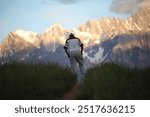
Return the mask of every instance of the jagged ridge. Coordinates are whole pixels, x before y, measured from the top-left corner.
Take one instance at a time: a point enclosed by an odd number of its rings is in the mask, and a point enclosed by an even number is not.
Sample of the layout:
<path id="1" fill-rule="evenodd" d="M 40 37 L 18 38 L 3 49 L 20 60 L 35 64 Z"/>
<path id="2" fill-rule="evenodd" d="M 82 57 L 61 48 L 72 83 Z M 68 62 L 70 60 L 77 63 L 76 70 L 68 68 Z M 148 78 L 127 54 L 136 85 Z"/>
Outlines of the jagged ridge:
<path id="1" fill-rule="evenodd" d="M 149 58 L 150 43 L 149 39 L 150 35 L 149 36 L 150 28 L 150 18 L 149 11 L 150 13 L 150 8 L 146 7 L 147 8 L 142 8 L 136 13 L 132 15 L 126 19 L 121 19 L 109 17 L 110 18 L 101 18 L 97 20 L 92 20 L 85 23 L 81 25 L 76 29 L 69 30 L 64 28 L 58 24 L 54 24 L 49 28 L 43 34 L 39 34 L 28 31 L 18 30 L 14 32 L 9 33 L 7 37 L 3 41 L 0 46 L 0 51 L 1 61 L 7 58 L 9 60 L 16 58 L 12 60 L 27 61 L 25 60 L 32 61 L 43 61 L 47 62 L 49 61 L 58 62 L 61 64 L 69 64 L 67 60 L 64 52 L 62 48 L 68 35 L 68 32 L 72 32 L 82 40 L 86 48 L 84 52 L 85 61 L 88 66 L 94 63 L 105 62 L 117 62 L 117 63 L 132 67 L 137 67 L 142 68 L 146 66 L 150 66 Z"/>

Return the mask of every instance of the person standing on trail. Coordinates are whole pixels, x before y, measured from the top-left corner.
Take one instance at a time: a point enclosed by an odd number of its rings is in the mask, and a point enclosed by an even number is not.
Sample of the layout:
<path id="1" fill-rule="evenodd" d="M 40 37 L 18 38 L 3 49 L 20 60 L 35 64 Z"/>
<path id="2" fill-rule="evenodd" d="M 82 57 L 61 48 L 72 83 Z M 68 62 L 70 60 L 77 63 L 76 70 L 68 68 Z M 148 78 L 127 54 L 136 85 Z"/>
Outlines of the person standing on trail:
<path id="1" fill-rule="evenodd" d="M 65 44 L 64 49 L 70 61 L 71 67 L 74 74 L 76 75 L 78 82 L 81 82 L 83 80 L 84 74 L 85 70 L 84 72 L 83 56 L 83 48 L 84 50 L 83 44 L 80 40 L 79 38 L 75 37 L 73 33 L 70 33 L 69 38 L 67 39 Z M 80 70 L 80 72 L 78 72 L 77 63 L 78 63 Z"/>

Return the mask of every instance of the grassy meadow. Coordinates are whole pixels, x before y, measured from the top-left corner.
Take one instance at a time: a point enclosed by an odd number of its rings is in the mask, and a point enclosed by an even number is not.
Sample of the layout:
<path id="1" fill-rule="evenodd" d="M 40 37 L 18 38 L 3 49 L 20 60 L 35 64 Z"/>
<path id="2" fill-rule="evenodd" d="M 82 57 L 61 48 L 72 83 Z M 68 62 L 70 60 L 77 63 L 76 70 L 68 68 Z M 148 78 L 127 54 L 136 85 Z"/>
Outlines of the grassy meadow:
<path id="1" fill-rule="evenodd" d="M 80 90 L 77 96 L 77 99 L 87 99 L 108 100 L 130 100 L 128 99 L 133 100 L 137 99 L 138 100 L 142 99 L 142 100 L 146 99 L 150 99 L 150 68 L 148 68 L 141 70 L 125 68 L 115 64 L 103 64 L 99 66 L 97 66 L 88 70 L 86 75 L 85 78 L 83 85 L 81 85 Z"/>
<path id="2" fill-rule="evenodd" d="M 56 64 L 34 64 L 16 63 L 12 63 L 10 64 L 6 64 L 2 66 L 0 66 L 0 99 L 4 99 L 5 100 L 9 99 L 13 100 L 20 99 L 22 100 L 27 99 L 25 100 L 31 99 L 29 100 L 36 99 L 44 99 L 48 100 L 53 99 L 58 99 L 68 91 L 72 86 L 75 82 L 76 79 L 75 78 L 69 69 L 65 68 L 62 67 Z"/>
<path id="3" fill-rule="evenodd" d="M 6 100 L 9 99 L 14 100 L 19 99 L 23 100 L 34 99 L 38 100 L 42 99 L 47 100 L 55 99 L 59 99 L 70 90 L 75 83 L 76 79 L 72 73 L 69 68 L 64 68 L 56 64 L 36 64 L 16 63 L 12 63 L 10 64 L 6 64 L 0 67 L 0 99 Z M 150 68 L 146 68 L 141 70 L 125 68 L 115 64 L 101 64 L 103 65 L 98 65 L 88 70 L 85 76 L 84 82 L 80 86 L 75 99 L 84 100 L 135 100 L 139 100 L 150 99 Z"/>

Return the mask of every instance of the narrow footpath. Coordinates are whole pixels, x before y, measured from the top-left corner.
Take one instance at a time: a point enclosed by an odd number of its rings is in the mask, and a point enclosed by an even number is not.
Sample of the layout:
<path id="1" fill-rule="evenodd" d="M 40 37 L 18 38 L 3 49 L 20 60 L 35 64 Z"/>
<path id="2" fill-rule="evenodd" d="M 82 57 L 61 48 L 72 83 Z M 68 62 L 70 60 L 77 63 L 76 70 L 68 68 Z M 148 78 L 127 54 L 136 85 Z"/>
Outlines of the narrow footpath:
<path id="1" fill-rule="evenodd" d="M 61 100 L 75 100 L 76 96 L 76 95 L 79 90 L 80 85 L 77 84 L 73 85 L 73 87 L 63 96 L 61 96 L 63 97 L 59 99 Z"/>

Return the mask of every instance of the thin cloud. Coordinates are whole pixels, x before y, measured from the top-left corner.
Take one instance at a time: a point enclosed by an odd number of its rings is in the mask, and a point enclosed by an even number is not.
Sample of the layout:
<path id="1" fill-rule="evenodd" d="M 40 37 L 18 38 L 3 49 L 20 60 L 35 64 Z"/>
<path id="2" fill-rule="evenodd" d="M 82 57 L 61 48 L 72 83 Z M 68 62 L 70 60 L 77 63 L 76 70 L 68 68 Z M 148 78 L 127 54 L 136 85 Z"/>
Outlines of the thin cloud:
<path id="1" fill-rule="evenodd" d="M 150 0 L 113 0 L 113 1 L 110 7 L 110 10 L 117 13 L 121 13 L 128 14 L 132 13 L 136 11 L 140 8 L 146 6 L 150 6 Z"/>

